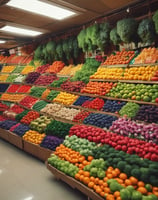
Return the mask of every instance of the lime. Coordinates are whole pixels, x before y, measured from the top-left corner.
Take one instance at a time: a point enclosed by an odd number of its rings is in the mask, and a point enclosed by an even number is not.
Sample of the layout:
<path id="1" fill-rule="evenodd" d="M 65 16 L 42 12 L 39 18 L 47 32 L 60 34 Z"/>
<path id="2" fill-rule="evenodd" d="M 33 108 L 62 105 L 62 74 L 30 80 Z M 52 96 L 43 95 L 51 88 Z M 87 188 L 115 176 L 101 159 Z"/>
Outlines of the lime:
<path id="1" fill-rule="evenodd" d="M 141 96 L 136 96 L 136 100 L 139 101 L 141 100 Z"/>
<path id="2" fill-rule="evenodd" d="M 152 99 L 148 96 L 144 96 L 143 99 L 143 101 L 148 102 Z"/>

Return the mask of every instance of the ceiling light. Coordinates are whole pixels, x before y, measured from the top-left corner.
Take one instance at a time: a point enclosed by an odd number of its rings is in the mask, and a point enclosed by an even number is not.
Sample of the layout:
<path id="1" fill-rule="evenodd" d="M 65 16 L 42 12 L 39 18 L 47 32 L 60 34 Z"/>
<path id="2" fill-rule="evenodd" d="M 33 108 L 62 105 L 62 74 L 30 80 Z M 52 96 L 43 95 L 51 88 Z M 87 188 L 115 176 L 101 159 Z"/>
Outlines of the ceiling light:
<path id="1" fill-rule="evenodd" d="M 3 27 L 0 29 L 2 31 L 10 32 L 11 33 L 15 33 L 20 35 L 31 36 L 37 36 L 43 33 L 39 31 L 36 31 L 23 28 L 14 27 L 14 26 L 7 25 Z"/>
<path id="2" fill-rule="evenodd" d="M 31 0 L 28 1 L 24 0 L 10 0 L 6 5 L 21 9 L 31 12 L 41 15 L 43 15 L 52 18 L 56 19 L 61 20 L 65 18 L 69 17 L 75 14 L 77 14 L 76 13 L 72 11 L 67 9 L 68 8 L 64 8 L 45 2 L 47 1 Z"/>
<path id="3" fill-rule="evenodd" d="M 6 42 L 7 41 L 1 40 L 0 39 L 0 44 L 2 44 Z"/>

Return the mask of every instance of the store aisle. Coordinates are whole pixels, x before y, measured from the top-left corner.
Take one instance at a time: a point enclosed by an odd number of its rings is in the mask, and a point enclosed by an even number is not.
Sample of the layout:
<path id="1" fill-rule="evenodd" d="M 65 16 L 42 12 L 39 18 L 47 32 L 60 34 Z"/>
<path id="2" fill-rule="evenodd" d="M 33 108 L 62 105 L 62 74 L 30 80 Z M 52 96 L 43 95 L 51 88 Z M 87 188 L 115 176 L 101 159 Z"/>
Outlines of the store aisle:
<path id="1" fill-rule="evenodd" d="M 57 181 L 51 173 L 47 170 L 45 164 L 33 157 L 18 149 L 12 145 L 0 139 L 0 200 L 85 200 L 88 198 L 78 191 L 74 190 L 70 187 L 61 181 Z"/>

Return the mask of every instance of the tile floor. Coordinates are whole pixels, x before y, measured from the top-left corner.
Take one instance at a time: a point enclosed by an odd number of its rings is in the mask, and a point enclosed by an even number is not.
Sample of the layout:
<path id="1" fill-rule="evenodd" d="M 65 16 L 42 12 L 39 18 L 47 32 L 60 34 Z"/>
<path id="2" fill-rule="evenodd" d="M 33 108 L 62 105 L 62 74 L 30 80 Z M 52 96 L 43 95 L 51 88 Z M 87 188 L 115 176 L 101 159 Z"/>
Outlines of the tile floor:
<path id="1" fill-rule="evenodd" d="M 24 152 L 15 147 L 7 142 L 0 139 L 0 200 L 87 200 L 87 197 L 78 191 L 73 189 L 69 186 L 61 181 L 57 181 L 50 171 L 48 171 L 44 163 Z"/>

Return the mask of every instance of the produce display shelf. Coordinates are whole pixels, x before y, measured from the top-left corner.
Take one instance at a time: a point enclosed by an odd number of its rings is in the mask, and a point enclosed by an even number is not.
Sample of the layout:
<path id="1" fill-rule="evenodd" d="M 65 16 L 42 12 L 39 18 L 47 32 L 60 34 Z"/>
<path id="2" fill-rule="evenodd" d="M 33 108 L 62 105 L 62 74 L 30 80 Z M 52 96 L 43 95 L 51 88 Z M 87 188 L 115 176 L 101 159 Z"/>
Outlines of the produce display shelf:
<path id="1" fill-rule="evenodd" d="M 135 83 L 138 84 L 136 83 L 145 84 L 158 84 L 158 81 L 148 81 L 134 80 L 119 80 L 105 79 L 90 79 L 90 81 L 96 82 L 94 81 L 101 82 L 115 82 L 130 83 Z"/>
<path id="2" fill-rule="evenodd" d="M 57 77 L 62 78 L 70 78 L 72 76 L 70 75 L 63 75 L 57 74 L 56 73 Z"/>
<path id="3" fill-rule="evenodd" d="M 66 183 L 74 189 L 76 189 L 80 191 L 84 194 L 89 198 L 93 200 L 103 200 L 103 198 L 96 193 L 91 189 L 87 187 L 87 186 L 83 184 L 71 177 L 58 170 L 52 166 L 46 161 L 46 165 L 48 170 L 55 176 L 57 180 L 61 180 Z"/>
<path id="4" fill-rule="evenodd" d="M 116 98 L 104 96 L 95 94 L 83 93 L 74 93 L 80 96 L 86 96 L 95 97 L 96 98 L 97 97 L 105 99 L 113 100 L 122 101 L 132 102 L 136 103 L 141 104 L 153 105 L 158 106 L 158 103 L 154 103 L 150 102 L 139 101 L 128 99 Z"/>
<path id="5" fill-rule="evenodd" d="M 100 82 L 118 82 L 118 80 L 110 79 L 90 79 L 90 81 L 97 82 L 95 81 Z"/>
<path id="6" fill-rule="evenodd" d="M 115 65 L 102 65 L 99 67 L 104 68 L 125 68 L 129 65 L 127 64 L 117 64 Z"/>
<path id="7" fill-rule="evenodd" d="M 95 113 L 105 114 L 114 116 L 119 117 L 119 115 L 115 113 L 106 112 L 99 110 L 98 110 L 87 108 L 80 106 L 73 105 L 71 106 L 70 107 L 83 110 Z"/>
<path id="8" fill-rule="evenodd" d="M 11 65 L 24 66 L 28 65 L 29 64 L 16 63 L 2 63 L 6 65 Z"/>
<path id="9" fill-rule="evenodd" d="M 148 81 L 134 80 L 118 80 L 118 82 L 129 83 L 134 83 L 147 84 L 158 84 L 158 81 Z"/>
<path id="10" fill-rule="evenodd" d="M 0 85 L 1 83 L 4 84 L 12 84 L 14 83 L 6 82 L 1 82 L 0 80 Z"/>
<path id="11" fill-rule="evenodd" d="M 158 63 L 141 63 L 137 64 L 129 64 L 129 67 L 134 67 L 147 66 L 151 66 L 158 65 Z"/>
<path id="12" fill-rule="evenodd" d="M 113 100 L 124 101 L 131 102 L 139 104 L 143 104 L 150 105 L 158 106 L 158 103 L 147 102 L 134 100 L 128 99 L 122 99 L 118 98 L 106 97 L 107 96 L 103 97 L 105 96 L 99 96 L 106 99 Z"/>

